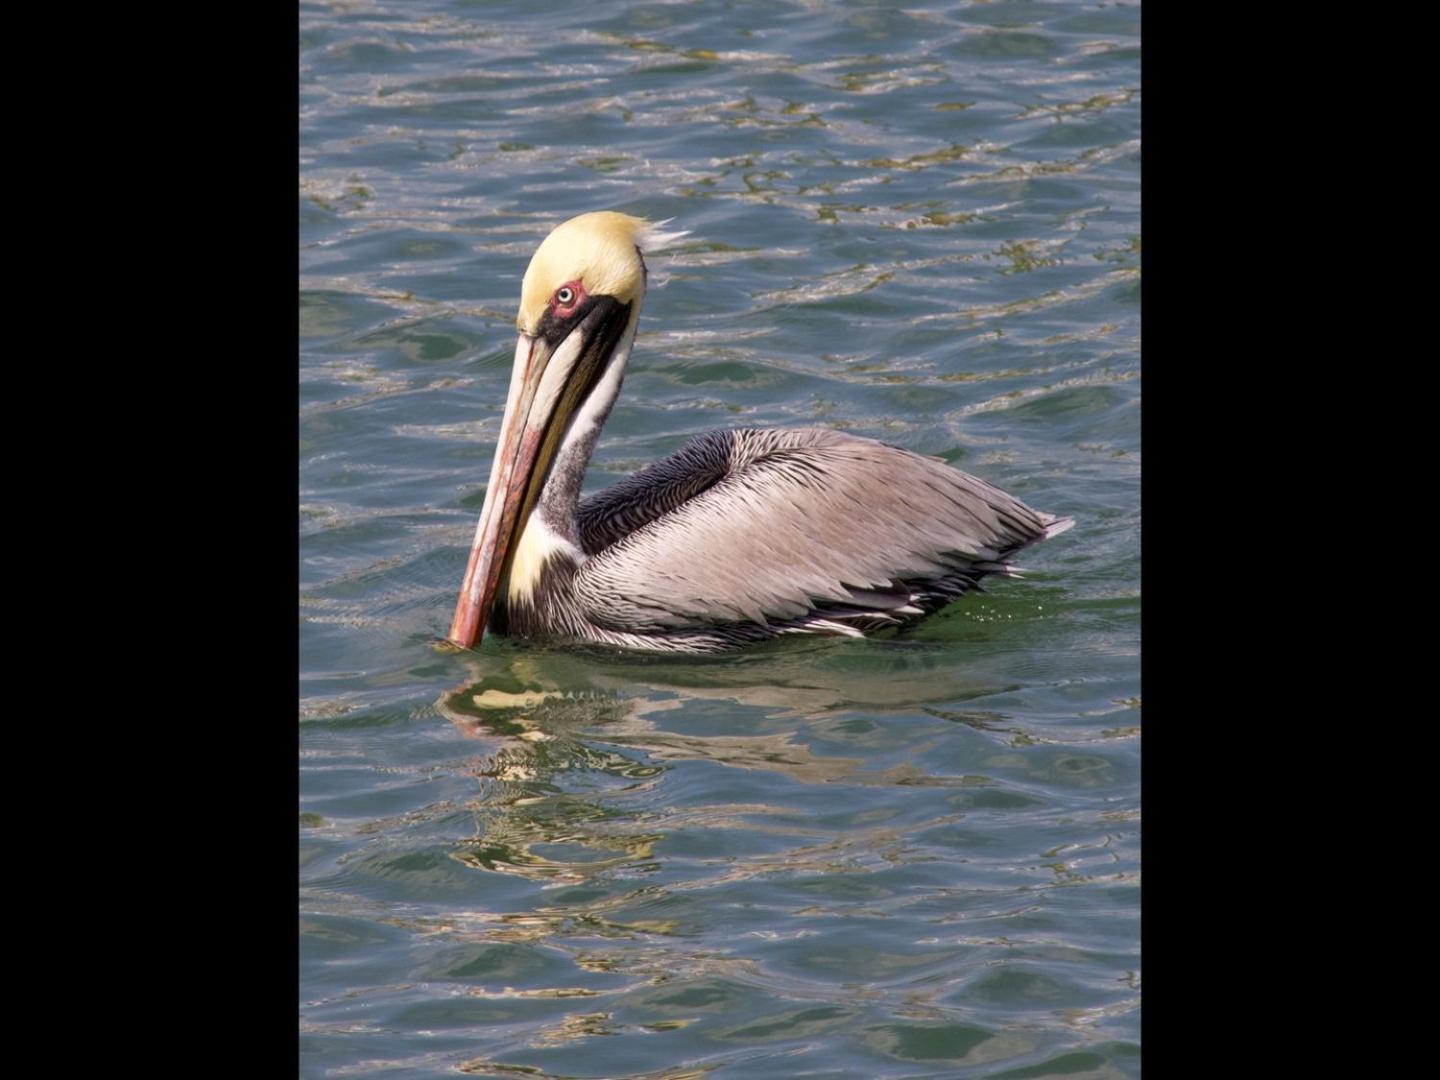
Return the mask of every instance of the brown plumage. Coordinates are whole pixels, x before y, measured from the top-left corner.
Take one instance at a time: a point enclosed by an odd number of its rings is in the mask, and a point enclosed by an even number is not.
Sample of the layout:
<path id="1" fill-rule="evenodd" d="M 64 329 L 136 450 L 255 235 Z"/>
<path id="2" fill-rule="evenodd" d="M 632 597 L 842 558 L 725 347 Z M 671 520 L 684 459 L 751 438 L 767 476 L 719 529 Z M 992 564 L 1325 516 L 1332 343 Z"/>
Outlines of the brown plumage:
<path id="1" fill-rule="evenodd" d="M 643 251 L 654 234 L 648 223 L 618 215 L 585 215 L 555 230 L 526 275 L 521 344 L 496 466 L 456 618 L 459 628 L 470 596 L 484 617 L 492 603 L 494 629 L 534 640 L 584 641 L 664 651 L 716 651 L 779 635 L 806 633 L 855 635 L 917 619 L 976 587 L 987 574 L 1014 572 L 1009 557 L 1027 545 L 1062 532 L 1074 522 L 1037 511 L 985 482 L 933 459 L 879 442 L 822 429 L 706 431 L 673 455 L 582 501 L 578 489 L 599 431 L 617 395 L 644 293 Z M 586 275 L 599 260 L 615 295 L 593 293 Z M 627 274 L 616 250 L 634 251 L 634 266 Z M 500 510 L 501 499 L 519 509 L 514 521 Z M 605 342 L 606 355 L 596 361 L 594 343 Z M 524 459 L 514 446 L 540 447 Z"/>

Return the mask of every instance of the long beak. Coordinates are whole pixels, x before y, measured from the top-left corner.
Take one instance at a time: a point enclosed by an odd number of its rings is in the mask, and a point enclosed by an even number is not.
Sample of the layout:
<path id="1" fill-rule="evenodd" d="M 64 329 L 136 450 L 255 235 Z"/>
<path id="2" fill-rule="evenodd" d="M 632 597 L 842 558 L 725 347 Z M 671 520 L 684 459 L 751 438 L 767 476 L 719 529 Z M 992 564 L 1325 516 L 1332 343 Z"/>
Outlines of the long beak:
<path id="1" fill-rule="evenodd" d="M 463 648 L 473 648 L 481 637 L 496 597 L 510 551 L 538 496 L 570 416 L 590 394 L 629 319 L 630 304 L 621 305 L 604 297 L 552 352 L 544 337 L 519 334 L 507 403 L 488 487 L 448 638 Z"/>
<path id="2" fill-rule="evenodd" d="M 513 536 L 528 477 L 532 473 L 546 424 L 529 422 L 535 395 L 550 353 L 544 340 L 521 333 L 518 337 L 509 393 L 486 495 L 448 638 L 459 646 L 472 649 L 483 633 L 484 624 L 493 605 L 501 573 Z"/>

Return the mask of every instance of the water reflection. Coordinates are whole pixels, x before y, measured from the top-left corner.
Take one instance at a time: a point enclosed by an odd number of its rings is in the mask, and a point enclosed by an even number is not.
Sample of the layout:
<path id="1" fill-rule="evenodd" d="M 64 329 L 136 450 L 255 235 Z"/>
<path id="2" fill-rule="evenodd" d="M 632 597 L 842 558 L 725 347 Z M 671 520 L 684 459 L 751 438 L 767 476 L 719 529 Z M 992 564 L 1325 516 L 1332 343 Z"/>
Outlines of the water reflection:
<path id="1" fill-rule="evenodd" d="M 446 1067 L 488 1075 L 546 1075 L 545 1063 L 602 1041 L 639 1057 L 661 1036 L 671 1061 L 761 1050 L 821 1039 L 879 1059 L 963 1067 L 1032 1058 L 1070 1046 L 1076 1000 L 1111 1007 L 1122 1029 L 1134 1009 L 1134 990 L 1078 981 L 1077 964 L 1131 970 L 1134 955 L 1055 953 L 1055 919 L 1072 892 L 1133 885 L 1133 856 L 1126 838 L 1076 805 L 1057 811 L 1048 793 L 1111 790 L 1108 758 L 1012 740 L 1032 719 L 1004 708 L 1015 663 L 913 641 L 795 644 L 713 662 L 515 648 L 496 643 L 442 660 L 448 688 L 420 712 L 438 711 L 465 739 L 443 736 L 451 764 L 443 811 L 407 814 L 408 843 L 397 843 L 397 828 L 341 859 L 346 871 L 320 883 L 353 914 L 384 896 L 376 921 L 413 935 L 381 947 L 405 953 L 404 974 L 373 1007 L 396 1010 L 406 1024 L 455 1032 Z M 316 1024 L 341 1015 L 348 997 L 311 1003 Z M 992 973 L 1019 964 L 1032 978 L 996 983 Z M 607 1075 L 646 1075 L 633 1065 L 595 1065 Z M 1017 1010 L 1026 1017 L 1024 1037 L 1006 1027 Z"/>
<path id="2" fill-rule="evenodd" d="M 301 6 L 301 688 L 302 1074 L 514 1077 L 867 1075 L 1137 1076 L 1139 468 L 1139 9 L 1133 5 L 971 4 L 819 5 L 639 4 L 542 10 L 535 4 L 373 1 Z M 447 628 L 505 397 L 519 273 L 553 221 L 603 206 L 678 220 L 695 242 L 656 263 L 636 356 L 593 466 L 597 488 L 656 460 L 707 427 L 823 425 L 930 453 L 1081 522 L 1062 546 L 1037 550 L 1032 578 L 977 596 L 891 640 L 756 650 L 710 662 L 486 648 L 437 658 L 429 643 Z M 555 45 L 573 45 L 578 63 L 554 63 Z"/>
<path id="3" fill-rule="evenodd" d="M 611 652 L 524 648 L 487 642 L 485 650 L 462 657 L 469 680 L 442 695 L 440 709 L 472 735 L 476 724 L 493 735 L 518 735 L 537 728 L 537 717 L 561 727 L 647 716 L 702 699 L 727 702 L 768 712 L 774 719 L 815 718 L 844 709 L 875 707 L 891 710 L 962 701 L 1019 688 L 1010 680 L 993 677 L 984 650 L 962 662 L 946 644 L 899 640 L 836 643 L 824 640 L 774 642 L 721 658 L 650 656 Z M 597 704 L 601 700 L 628 699 L 633 705 L 615 710 Z"/>
<path id="4" fill-rule="evenodd" d="M 959 665 L 951 652 L 911 643 L 786 644 L 719 662 L 494 647 L 463 659 L 470 680 L 443 693 L 435 708 L 467 736 L 501 742 L 477 774 L 492 781 L 526 786 L 531 795 L 545 789 L 558 771 L 593 771 L 624 781 L 646 782 L 671 762 L 702 759 L 742 769 L 781 772 L 804 784 L 855 778 L 863 759 L 817 754 L 796 739 L 796 724 L 880 706 L 888 712 L 909 707 L 937 717 L 973 716 L 1002 720 L 1000 713 L 957 714 L 939 707 L 1014 689 L 988 677 L 983 664 Z M 585 739 L 602 739 L 611 748 L 601 749 Z M 723 725 L 708 722 L 715 713 L 723 715 Z"/>
<path id="5" fill-rule="evenodd" d="M 953 703 L 1006 690 L 938 649 L 881 642 L 838 650 L 825 644 L 785 644 L 735 662 L 676 661 L 492 646 L 460 658 L 469 680 L 442 693 L 435 708 L 461 732 L 490 746 L 471 766 L 481 790 L 470 806 L 476 817 L 476 838 L 454 850 L 451 857 L 472 868 L 511 874 L 557 886 L 632 879 L 661 869 L 654 845 L 675 832 L 737 830 L 753 839 L 773 831 L 775 843 L 750 852 L 743 867 L 717 857 L 709 883 L 751 877 L 784 866 L 830 871 L 894 841 L 884 824 L 856 822 L 843 839 L 795 825 L 792 811 L 771 804 L 768 789 L 758 797 L 688 809 L 651 796 L 664 774 L 683 762 L 702 762 L 760 774 L 780 774 L 799 784 L 855 783 L 868 785 L 985 783 L 985 777 L 932 777 L 910 760 L 879 769 L 870 757 L 814 750 L 815 722 L 856 712 L 867 701 L 912 704 L 921 715 L 943 715 L 926 702 Z M 846 734 L 846 746 L 875 751 L 902 737 L 855 718 L 831 723 Z M 555 919 L 575 917 L 576 907 L 536 912 L 536 933 L 553 931 Z M 583 913 L 599 929 L 626 931 L 636 925 L 611 926 L 587 899 Z M 622 889 L 613 902 L 631 906 L 638 895 Z"/>

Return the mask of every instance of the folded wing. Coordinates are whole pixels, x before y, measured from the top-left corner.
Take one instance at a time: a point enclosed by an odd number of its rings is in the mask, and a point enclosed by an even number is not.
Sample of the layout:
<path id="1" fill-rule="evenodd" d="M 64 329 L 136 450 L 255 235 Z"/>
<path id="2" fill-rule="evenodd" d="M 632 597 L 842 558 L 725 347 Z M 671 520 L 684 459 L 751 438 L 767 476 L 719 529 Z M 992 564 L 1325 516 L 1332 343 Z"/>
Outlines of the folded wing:
<path id="1" fill-rule="evenodd" d="M 806 618 L 816 613 L 895 612 L 918 615 L 915 598 L 954 596 L 986 574 L 1009 570 L 1006 558 L 1021 547 L 1065 529 L 1073 522 L 1033 510 L 1004 492 L 941 461 L 826 429 L 708 431 L 671 456 L 581 504 L 580 521 L 588 558 L 575 577 L 576 596 L 591 622 L 612 630 L 645 633 L 729 623 L 765 624 Z"/>

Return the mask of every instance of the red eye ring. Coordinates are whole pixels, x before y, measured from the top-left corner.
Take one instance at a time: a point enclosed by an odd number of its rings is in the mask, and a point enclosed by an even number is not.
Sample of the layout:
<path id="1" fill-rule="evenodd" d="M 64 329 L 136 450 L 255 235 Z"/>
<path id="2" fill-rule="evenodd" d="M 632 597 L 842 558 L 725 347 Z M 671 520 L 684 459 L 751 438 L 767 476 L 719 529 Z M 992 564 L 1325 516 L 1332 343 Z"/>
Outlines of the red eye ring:
<path id="1" fill-rule="evenodd" d="M 565 284 L 556 290 L 552 298 L 552 306 L 557 314 L 567 315 L 573 312 L 585 299 L 587 295 L 582 283 L 577 280 Z"/>

